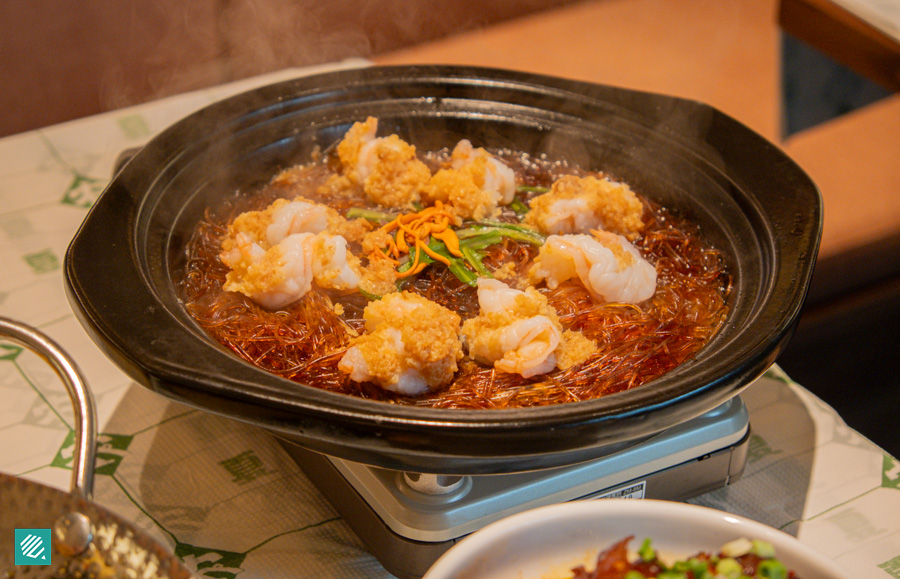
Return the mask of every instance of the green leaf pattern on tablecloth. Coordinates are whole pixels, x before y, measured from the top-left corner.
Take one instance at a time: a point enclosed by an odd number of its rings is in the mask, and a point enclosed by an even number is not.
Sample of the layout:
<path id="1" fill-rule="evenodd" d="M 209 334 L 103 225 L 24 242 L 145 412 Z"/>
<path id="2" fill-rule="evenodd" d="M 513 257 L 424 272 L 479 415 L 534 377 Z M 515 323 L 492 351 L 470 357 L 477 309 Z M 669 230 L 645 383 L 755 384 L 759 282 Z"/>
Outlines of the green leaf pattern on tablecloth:
<path id="1" fill-rule="evenodd" d="M 107 180 L 98 179 L 85 176 L 78 174 L 74 174 L 72 181 L 63 195 L 61 202 L 65 204 L 83 208 L 90 208 L 105 188 Z"/>
<path id="2" fill-rule="evenodd" d="M 66 160 L 49 138 L 41 134 L 43 140 L 49 153 L 57 163 L 59 167 L 71 175 L 71 179 L 60 200 L 62 204 L 69 205 L 85 209 L 90 208 L 108 183 L 108 179 L 89 175 L 85 172 Z"/>
<path id="3" fill-rule="evenodd" d="M 141 114 L 130 114 L 121 116 L 116 119 L 117 124 L 127 138 L 132 139 L 141 139 L 151 136 L 151 131 L 146 119 Z"/>
<path id="4" fill-rule="evenodd" d="M 882 482 L 882 486 L 887 488 L 900 489 L 900 461 L 893 457 L 885 453 L 884 458 L 884 470 Z"/>
<path id="5" fill-rule="evenodd" d="M 12 215 L 0 221 L 0 228 L 5 238 L 11 240 L 23 238 L 34 233 L 34 228 L 29 220 L 20 216 Z"/>
<path id="6" fill-rule="evenodd" d="M 103 433 L 99 433 L 97 437 L 94 474 L 99 475 L 114 476 L 117 468 L 121 462 L 133 437 L 129 435 L 123 435 Z M 71 468 L 75 447 L 75 430 L 70 430 L 59 451 L 49 466 L 63 468 Z"/>
<path id="7" fill-rule="evenodd" d="M 191 568 L 196 569 L 198 574 L 204 577 L 212 577 L 224 579 L 235 579 L 242 571 L 241 567 L 246 557 L 246 553 L 238 553 L 220 550 L 202 548 L 178 542 L 174 550 L 175 555 L 188 564 Z"/>
<path id="8" fill-rule="evenodd" d="M 878 567 L 887 573 L 891 577 L 896 579 L 900 579 L 900 555 L 891 559 L 890 560 L 878 565 Z"/>
<path id="9" fill-rule="evenodd" d="M 53 272 L 60 269 L 60 258 L 54 253 L 52 249 L 44 249 L 40 251 L 23 255 L 24 260 L 34 273 L 39 274 L 43 274 Z"/>
<path id="10" fill-rule="evenodd" d="M 239 484 L 246 484 L 261 476 L 273 473 L 265 467 L 262 462 L 252 449 L 243 452 L 235 456 L 219 462 L 232 477 L 232 482 Z"/>
<path id="11" fill-rule="evenodd" d="M 778 450 L 771 448 L 768 442 L 763 437 L 758 434 L 751 434 L 748 446 L 748 451 L 747 464 L 753 464 L 770 456 L 781 454 L 782 450 L 778 449 Z"/>
<path id="12" fill-rule="evenodd" d="M 12 344 L 0 343 L 0 361 L 13 361 L 24 351 L 22 347 Z"/>

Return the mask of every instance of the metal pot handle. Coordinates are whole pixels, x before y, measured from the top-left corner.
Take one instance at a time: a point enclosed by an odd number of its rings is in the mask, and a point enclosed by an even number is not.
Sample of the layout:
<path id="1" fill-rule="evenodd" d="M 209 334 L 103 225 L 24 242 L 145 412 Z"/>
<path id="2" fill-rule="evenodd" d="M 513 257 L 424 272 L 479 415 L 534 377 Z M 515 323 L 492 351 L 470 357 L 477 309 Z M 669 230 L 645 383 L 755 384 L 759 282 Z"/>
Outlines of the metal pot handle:
<path id="1" fill-rule="evenodd" d="M 0 336 L 27 348 L 37 354 L 52 367 L 65 384 L 74 408 L 75 428 L 75 451 L 72 468 L 71 492 L 78 494 L 90 500 L 92 495 L 97 431 L 97 423 L 94 399 L 74 361 L 50 338 L 30 326 L 0 316 Z"/>

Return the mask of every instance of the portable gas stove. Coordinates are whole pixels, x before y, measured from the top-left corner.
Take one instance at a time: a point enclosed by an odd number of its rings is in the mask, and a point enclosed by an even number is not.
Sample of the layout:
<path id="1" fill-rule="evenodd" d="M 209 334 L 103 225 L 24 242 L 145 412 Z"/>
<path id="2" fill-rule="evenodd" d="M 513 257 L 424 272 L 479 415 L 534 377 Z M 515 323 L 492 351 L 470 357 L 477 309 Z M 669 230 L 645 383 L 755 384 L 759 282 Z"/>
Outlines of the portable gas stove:
<path id="1" fill-rule="evenodd" d="M 580 464 L 522 473 L 483 475 L 440 475 L 404 472 L 376 468 L 312 452 L 285 440 L 279 442 L 390 573 L 402 578 L 420 577 L 432 563 L 458 540 L 492 522 L 524 510 L 565 501 L 619 497 L 683 500 L 734 482 L 744 472 L 750 431 L 748 411 L 740 397 L 734 397 L 715 409 L 620 452 Z"/>

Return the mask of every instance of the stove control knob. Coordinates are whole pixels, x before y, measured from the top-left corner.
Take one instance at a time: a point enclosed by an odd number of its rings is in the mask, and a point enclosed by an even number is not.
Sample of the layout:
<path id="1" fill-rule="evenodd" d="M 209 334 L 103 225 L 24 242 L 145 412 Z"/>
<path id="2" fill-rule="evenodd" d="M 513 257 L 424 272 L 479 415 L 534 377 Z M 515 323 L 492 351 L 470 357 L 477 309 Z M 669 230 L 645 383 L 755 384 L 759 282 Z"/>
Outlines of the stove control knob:
<path id="1" fill-rule="evenodd" d="M 444 495 L 455 491 L 463 485 L 466 477 L 457 475 L 442 475 L 404 472 L 403 477 L 404 482 L 412 489 L 420 493 L 427 495 Z"/>

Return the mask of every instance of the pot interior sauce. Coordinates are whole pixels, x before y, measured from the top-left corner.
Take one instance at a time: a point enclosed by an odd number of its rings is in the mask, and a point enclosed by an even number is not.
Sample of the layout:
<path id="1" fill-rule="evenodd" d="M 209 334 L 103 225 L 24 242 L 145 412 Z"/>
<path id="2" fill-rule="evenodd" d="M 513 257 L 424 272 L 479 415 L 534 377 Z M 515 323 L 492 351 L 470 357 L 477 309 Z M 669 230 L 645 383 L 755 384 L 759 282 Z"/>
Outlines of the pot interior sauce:
<path id="1" fill-rule="evenodd" d="M 697 354 L 724 323 L 732 281 L 721 252 L 704 243 L 699 228 L 608 175 L 516 151 L 487 151 L 471 148 L 422 152 L 396 137 L 375 137 L 376 120 L 356 124 L 335 151 L 281 172 L 259 190 L 242 191 L 205 213 L 187 244 L 185 273 L 177 285 L 186 310 L 209 335 L 248 363 L 297 383 L 348 395 L 403 405 L 474 409 L 519 408 L 581 401 L 636 387 L 660 377 Z M 321 217 L 319 226 L 298 225 L 296 215 L 289 219 L 287 235 L 265 236 L 277 218 L 274 209 L 298 200 L 307 207 L 327 206 L 330 210 L 301 216 Z M 593 186 L 627 196 L 635 219 L 622 218 L 621 203 L 599 209 L 579 196 Z M 642 262 L 645 290 L 630 292 L 635 280 L 612 280 L 621 293 L 605 289 L 600 278 L 615 277 Z M 312 274 L 294 284 L 281 279 L 290 268 Z M 571 215 L 554 223 L 568 202 L 577 204 Z M 396 169 L 405 162 L 408 174 Z"/>

